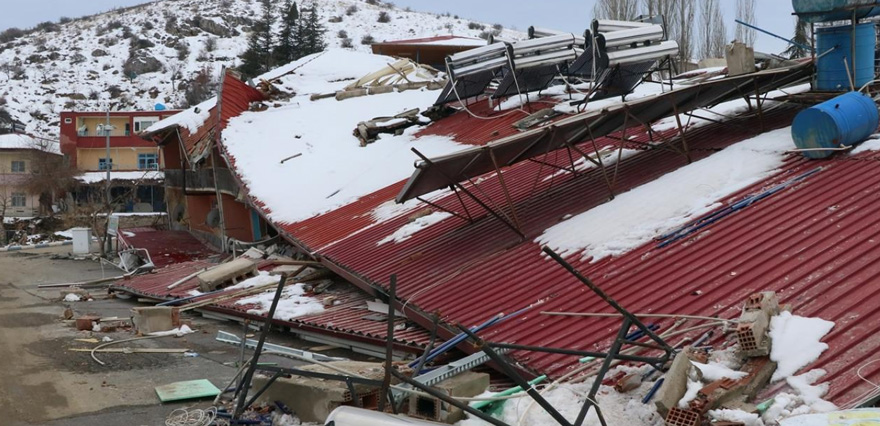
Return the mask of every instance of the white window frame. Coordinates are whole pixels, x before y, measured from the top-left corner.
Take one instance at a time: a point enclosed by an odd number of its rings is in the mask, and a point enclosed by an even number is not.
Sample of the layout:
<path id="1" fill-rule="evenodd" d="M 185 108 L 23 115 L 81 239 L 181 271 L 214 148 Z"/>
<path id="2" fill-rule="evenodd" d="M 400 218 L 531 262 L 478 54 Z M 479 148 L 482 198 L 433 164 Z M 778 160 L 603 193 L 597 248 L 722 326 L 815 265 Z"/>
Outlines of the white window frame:
<path id="1" fill-rule="evenodd" d="M 141 132 L 145 130 L 157 122 L 160 121 L 160 117 L 156 116 L 151 116 L 147 117 L 133 117 L 134 127 L 134 133 L 136 134 Z"/>
<path id="2" fill-rule="evenodd" d="M 10 197 L 11 203 L 11 207 L 16 208 L 23 208 L 27 207 L 27 194 L 23 193 L 13 192 Z"/>

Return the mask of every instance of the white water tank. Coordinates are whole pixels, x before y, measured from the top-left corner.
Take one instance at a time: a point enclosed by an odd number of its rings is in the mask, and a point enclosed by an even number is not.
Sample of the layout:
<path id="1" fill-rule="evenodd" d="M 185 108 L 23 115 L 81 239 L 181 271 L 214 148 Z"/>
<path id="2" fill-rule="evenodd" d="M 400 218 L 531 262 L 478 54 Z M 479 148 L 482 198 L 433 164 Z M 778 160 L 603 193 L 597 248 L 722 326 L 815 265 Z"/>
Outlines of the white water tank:
<path id="1" fill-rule="evenodd" d="M 328 417 L 324 426 L 442 426 L 446 424 L 432 422 L 400 415 L 394 415 L 389 413 L 385 413 L 348 406 L 340 406 L 333 411 Z"/>
<path id="2" fill-rule="evenodd" d="M 72 228 L 71 231 L 73 242 L 73 254 L 90 254 L 91 228 Z"/>

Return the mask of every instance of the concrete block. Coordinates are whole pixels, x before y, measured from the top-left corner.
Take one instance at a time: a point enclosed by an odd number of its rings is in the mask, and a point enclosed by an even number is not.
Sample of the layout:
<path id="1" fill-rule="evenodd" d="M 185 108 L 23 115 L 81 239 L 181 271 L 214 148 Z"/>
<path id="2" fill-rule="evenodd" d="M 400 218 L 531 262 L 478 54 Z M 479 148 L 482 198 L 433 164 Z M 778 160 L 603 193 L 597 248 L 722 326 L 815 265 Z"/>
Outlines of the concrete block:
<path id="1" fill-rule="evenodd" d="M 677 406 L 678 403 L 686 393 L 687 387 L 688 375 L 693 365 L 688 357 L 687 350 L 683 350 L 677 354 L 673 361 L 671 366 L 665 376 L 664 382 L 657 393 L 655 400 L 655 405 L 659 414 L 666 418 L 672 408 Z"/>
<path id="2" fill-rule="evenodd" d="M 734 42 L 726 47 L 725 52 L 725 57 L 727 64 L 729 76 L 734 76 L 743 74 L 754 73 L 756 70 L 754 49 L 747 47 L 744 43 L 738 42 Z"/>
<path id="3" fill-rule="evenodd" d="M 132 317 L 132 322 L 136 332 L 143 334 L 172 330 L 180 326 L 180 321 L 179 308 L 173 307 L 153 306 L 155 307 L 137 307 L 131 309 Z"/>
<path id="4" fill-rule="evenodd" d="M 458 422 L 464 418 L 465 413 L 461 410 L 437 399 L 420 396 L 410 396 L 408 416 L 439 422 L 443 422 L 451 424 Z M 489 386 L 490 378 L 488 374 L 468 371 L 446 380 L 432 387 L 448 395 L 456 397 L 474 397 L 484 392 Z"/>
<path id="5" fill-rule="evenodd" d="M 778 298 L 774 292 L 762 292 L 753 294 L 747 299 L 744 305 L 737 329 L 737 337 L 739 345 L 739 352 L 742 356 L 751 357 L 757 357 L 769 355 L 771 346 L 768 332 L 771 317 L 779 313 Z"/>
<path id="6" fill-rule="evenodd" d="M 246 276 L 255 275 L 257 271 L 256 263 L 248 259 L 240 257 L 234 260 L 214 267 L 198 275 L 200 291 L 205 292 L 213 291 L 220 287 L 223 283 L 229 282 L 241 277 Z"/>
<path id="7" fill-rule="evenodd" d="M 341 405 L 355 405 L 352 396 L 344 382 L 294 376 L 290 378 L 280 378 L 260 397 L 259 402 L 271 404 L 275 401 L 281 401 L 294 411 L 303 422 L 323 423 L 332 411 Z M 371 379 L 381 380 L 384 376 L 384 368 L 382 364 L 365 362 L 349 361 L 341 361 L 330 363 L 335 366 Z M 362 406 L 366 408 L 374 408 L 378 406 L 378 394 L 377 389 L 363 385 L 355 384 L 354 387 Z M 322 366 L 312 365 L 300 368 L 304 370 L 333 374 L 339 374 L 339 372 Z M 257 376 L 254 380 L 253 389 L 261 389 L 269 378 Z M 392 384 L 397 384 L 396 380 L 392 380 Z"/>

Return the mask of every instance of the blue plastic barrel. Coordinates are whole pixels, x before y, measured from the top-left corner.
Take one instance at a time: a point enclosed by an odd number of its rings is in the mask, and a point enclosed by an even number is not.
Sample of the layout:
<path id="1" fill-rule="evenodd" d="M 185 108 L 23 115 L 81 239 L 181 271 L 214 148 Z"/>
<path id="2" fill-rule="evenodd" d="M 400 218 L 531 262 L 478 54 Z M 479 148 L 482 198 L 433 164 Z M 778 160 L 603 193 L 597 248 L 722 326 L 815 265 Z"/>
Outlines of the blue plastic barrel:
<path id="1" fill-rule="evenodd" d="M 876 131 L 880 122 L 880 115 L 876 104 L 872 98 L 859 92 L 850 92 L 809 108 L 801 112 L 795 117 L 791 132 L 797 149 L 836 148 L 853 145 L 863 141 Z M 815 150 L 802 152 L 807 158 L 818 159 L 825 158 L 833 154 L 835 150 Z"/>
<path id="2" fill-rule="evenodd" d="M 808 22 L 824 22 L 850 20 L 853 18 L 853 11 L 855 11 L 855 18 L 860 19 L 878 15 L 880 12 L 880 7 L 876 7 L 876 0 L 792 0 L 792 5 L 795 13 L 799 14 L 800 18 Z M 868 5 L 864 7 L 858 7 L 858 5 Z"/>
<path id="3" fill-rule="evenodd" d="M 875 27 L 873 23 L 865 23 L 856 26 L 855 38 L 856 44 L 855 61 L 852 57 L 852 26 L 848 25 L 836 27 L 817 29 L 817 53 L 820 57 L 817 66 L 817 89 L 824 91 L 848 91 L 852 89 L 847 68 L 851 71 L 854 67 L 856 73 L 854 81 L 855 90 L 874 78 L 874 59 L 876 42 Z"/>

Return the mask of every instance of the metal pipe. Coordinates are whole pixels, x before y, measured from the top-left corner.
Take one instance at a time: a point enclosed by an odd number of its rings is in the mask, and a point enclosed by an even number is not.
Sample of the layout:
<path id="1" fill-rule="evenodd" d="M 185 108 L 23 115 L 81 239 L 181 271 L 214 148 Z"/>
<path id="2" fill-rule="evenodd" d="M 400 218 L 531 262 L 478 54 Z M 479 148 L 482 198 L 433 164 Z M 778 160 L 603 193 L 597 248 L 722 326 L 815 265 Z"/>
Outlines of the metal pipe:
<path id="1" fill-rule="evenodd" d="M 595 352 L 561 348 L 554 348 L 503 343 L 498 343 L 493 342 L 488 343 L 491 347 L 504 349 L 561 354 L 586 357 L 601 358 L 607 357 L 611 354 L 600 352 Z M 664 361 L 661 358 L 629 355 L 618 355 L 613 358 L 623 361 L 640 362 L 649 364 L 653 364 Z"/>
<path id="2" fill-rule="evenodd" d="M 650 42 L 662 40 L 664 36 L 664 32 L 662 26 L 656 25 L 651 26 L 636 28 L 620 31 L 611 32 L 605 35 L 606 47 L 614 47 L 625 46 L 633 43 L 649 41 Z"/>
<path id="3" fill-rule="evenodd" d="M 396 287 L 397 279 L 396 275 L 391 275 L 390 280 L 387 320 L 387 339 L 385 357 L 385 373 L 382 387 L 380 393 L 380 397 L 378 405 L 378 411 L 385 411 L 386 400 L 385 396 L 387 395 L 390 386 L 393 352 L 393 343 L 395 315 Z M 392 398 L 391 405 L 395 404 Z"/>
<path id="4" fill-rule="evenodd" d="M 749 24 L 738 19 L 735 19 L 735 22 L 739 24 L 758 31 L 768 35 L 784 41 L 788 43 L 796 46 L 800 48 L 805 49 L 811 52 L 816 52 L 813 48 L 783 37 L 765 30 L 756 26 Z"/>

